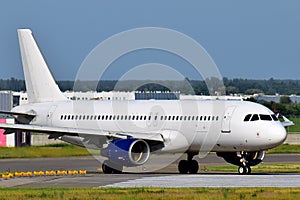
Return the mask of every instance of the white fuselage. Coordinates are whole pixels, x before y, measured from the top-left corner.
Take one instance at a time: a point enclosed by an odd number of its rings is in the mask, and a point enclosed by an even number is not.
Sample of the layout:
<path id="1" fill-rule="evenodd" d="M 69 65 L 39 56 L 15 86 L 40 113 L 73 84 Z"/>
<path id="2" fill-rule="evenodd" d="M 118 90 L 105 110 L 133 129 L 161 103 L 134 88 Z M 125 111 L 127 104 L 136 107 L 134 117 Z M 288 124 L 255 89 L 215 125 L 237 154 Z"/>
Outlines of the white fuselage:
<path id="1" fill-rule="evenodd" d="M 270 116 L 275 114 L 265 107 L 259 104 L 243 101 L 230 101 L 212 100 L 208 101 L 182 100 L 138 100 L 134 101 L 62 101 L 47 103 L 38 103 L 21 106 L 14 109 L 15 111 L 30 112 L 36 113 L 36 117 L 30 124 L 60 127 L 83 128 L 121 133 L 143 133 L 145 134 L 158 133 L 162 135 L 165 142 L 165 147 L 161 150 L 166 152 L 205 151 L 257 151 L 272 148 L 282 143 L 286 137 L 286 131 L 279 121 L 271 120 L 266 120 L 244 121 L 245 116 L 249 114 L 267 115 Z"/>

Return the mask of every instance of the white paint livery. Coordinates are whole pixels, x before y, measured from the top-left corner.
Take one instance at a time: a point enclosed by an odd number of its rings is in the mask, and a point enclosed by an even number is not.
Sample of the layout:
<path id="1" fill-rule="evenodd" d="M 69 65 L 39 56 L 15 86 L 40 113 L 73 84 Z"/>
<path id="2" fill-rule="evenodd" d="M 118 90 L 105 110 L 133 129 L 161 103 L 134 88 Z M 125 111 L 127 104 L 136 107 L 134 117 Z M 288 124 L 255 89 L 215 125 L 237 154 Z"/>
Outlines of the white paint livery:
<path id="1" fill-rule="evenodd" d="M 214 151 L 228 162 L 239 166 L 239 173 L 244 174 L 252 172 L 250 166 L 260 163 L 264 156 L 264 151 L 282 144 L 286 137 L 286 130 L 277 119 L 273 112 L 261 105 L 245 101 L 201 100 L 156 100 L 124 101 L 74 101 L 68 100 L 63 96 L 55 82 L 30 31 L 26 29 L 18 30 L 24 72 L 29 100 L 29 104 L 19 106 L 14 108 L 11 112 L 20 123 L 12 125 L 8 124 L 1 124 L 0 128 L 5 128 L 7 134 L 17 130 L 24 130 L 41 132 L 49 134 L 49 138 L 60 139 L 78 145 L 101 149 L 101 154 L 107 156 L 108 160 L 103 163 L 103 173 L 116 173 L 121 172 L 124 166 L 134 166 L 143 164 L 147 161 L 149 154 L 154 152 L 167 153 L 188 153 L 188 158 L 179 162 L 178 168 L 180 173 L 197 173 L 199 165 L 192 157 L 202 151 L 206 152 Z"/>

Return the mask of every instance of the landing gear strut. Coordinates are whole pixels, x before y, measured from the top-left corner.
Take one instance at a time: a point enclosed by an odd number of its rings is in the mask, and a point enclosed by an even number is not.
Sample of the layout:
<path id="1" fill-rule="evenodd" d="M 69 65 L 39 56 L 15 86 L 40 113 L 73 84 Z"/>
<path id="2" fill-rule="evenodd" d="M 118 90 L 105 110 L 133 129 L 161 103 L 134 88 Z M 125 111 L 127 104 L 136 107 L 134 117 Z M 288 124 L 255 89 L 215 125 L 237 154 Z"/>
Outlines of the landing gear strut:
<path id="1" fill-rule="evenodd" d="M 105 160 L 102 165 L 102 170 L 104 174 L 121 174 L 123 169 L 123 166 L 120 166 L 107 160 Z"/>
<path id="2" fill-rule="evenodd" d="M 197 161 L 192 159 L 194 158 L 192 157 L 196 154 L 188 154 L 188 159 L 186 160 L 181 160 L 178 165 L 178 167 L 179 173 L 184 174 L 190 173 L 191 174 L 197 174 L 198 170 L 199 170 L 199 166 Z"/>
<path id="3" fill-rule="evenodd" d="M 240 157 L 240 165 L 238 169 L 238 173 L 241 174 L 251 174 L 251 167 L 250 167 L 248 162 L 247 159 L 247 152 L 240 152 L 242 153 L 238 153 L 237 156 Z"/>

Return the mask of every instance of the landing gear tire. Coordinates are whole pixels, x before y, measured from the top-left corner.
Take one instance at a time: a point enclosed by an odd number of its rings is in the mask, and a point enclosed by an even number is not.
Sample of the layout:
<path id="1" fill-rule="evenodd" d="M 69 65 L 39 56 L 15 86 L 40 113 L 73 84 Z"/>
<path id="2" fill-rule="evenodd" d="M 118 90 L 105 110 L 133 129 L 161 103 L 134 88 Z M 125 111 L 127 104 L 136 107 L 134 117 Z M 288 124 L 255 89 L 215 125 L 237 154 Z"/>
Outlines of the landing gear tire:
<path id="1" fill-rule="evenodd" d="M 189 170 L 188 167 L 188 161 L 186 160 L 181 160 L 178 165 L 178 169 L 180 174 L 187 174 Z"/>
<path id="2" fill-rule="evenodd" d="M 241 174 L 251 174 L 251 167 L 249 166 L 240 166 L 238 169 L 238 173 Z"/>
<path id="3" fill-rule="evenodd" d="M 188 167 L 189 165 L 189 173 L 192 174 L 197 174 L 199 169 L 199 166 L 197 161 L 196 160 L 192 160 L 187 163 L 189 163 Z"/>
<path id="4" fill-rule="evenodd" d="M 186 161 L 188 160 L 181 160 L 178 165 L 178 169 L 180 174 L 186 174 L 188 173 L 193 174 L 197 174 L 198 170 L 199 170 L 199 166 L 197 161 L 195 160 Z"/>
<path id="5" fill-rule="evenodd" d="M 122 168 L 124 167 L 120 166 L 117 166 L 117 165 L 110 162 L 106 160 L 106 161 L 103 162 L 102 166 L 102 170 L 104 174 L 118 174 L 122 173 Z"/>

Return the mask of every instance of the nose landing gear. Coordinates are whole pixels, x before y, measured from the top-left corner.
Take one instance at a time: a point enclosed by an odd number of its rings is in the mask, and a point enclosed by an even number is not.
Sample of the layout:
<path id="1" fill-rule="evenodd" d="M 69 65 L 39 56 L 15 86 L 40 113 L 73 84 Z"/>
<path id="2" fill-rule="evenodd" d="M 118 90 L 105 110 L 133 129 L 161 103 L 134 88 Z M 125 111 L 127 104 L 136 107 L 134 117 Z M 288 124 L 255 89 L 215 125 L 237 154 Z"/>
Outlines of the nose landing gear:
<path id="1" fill-rule="evenodd" d="M 238 173 L 241 174 L 251 174 L 251 167 L 249 166 L 240 166 L 238 169 Z"/>

